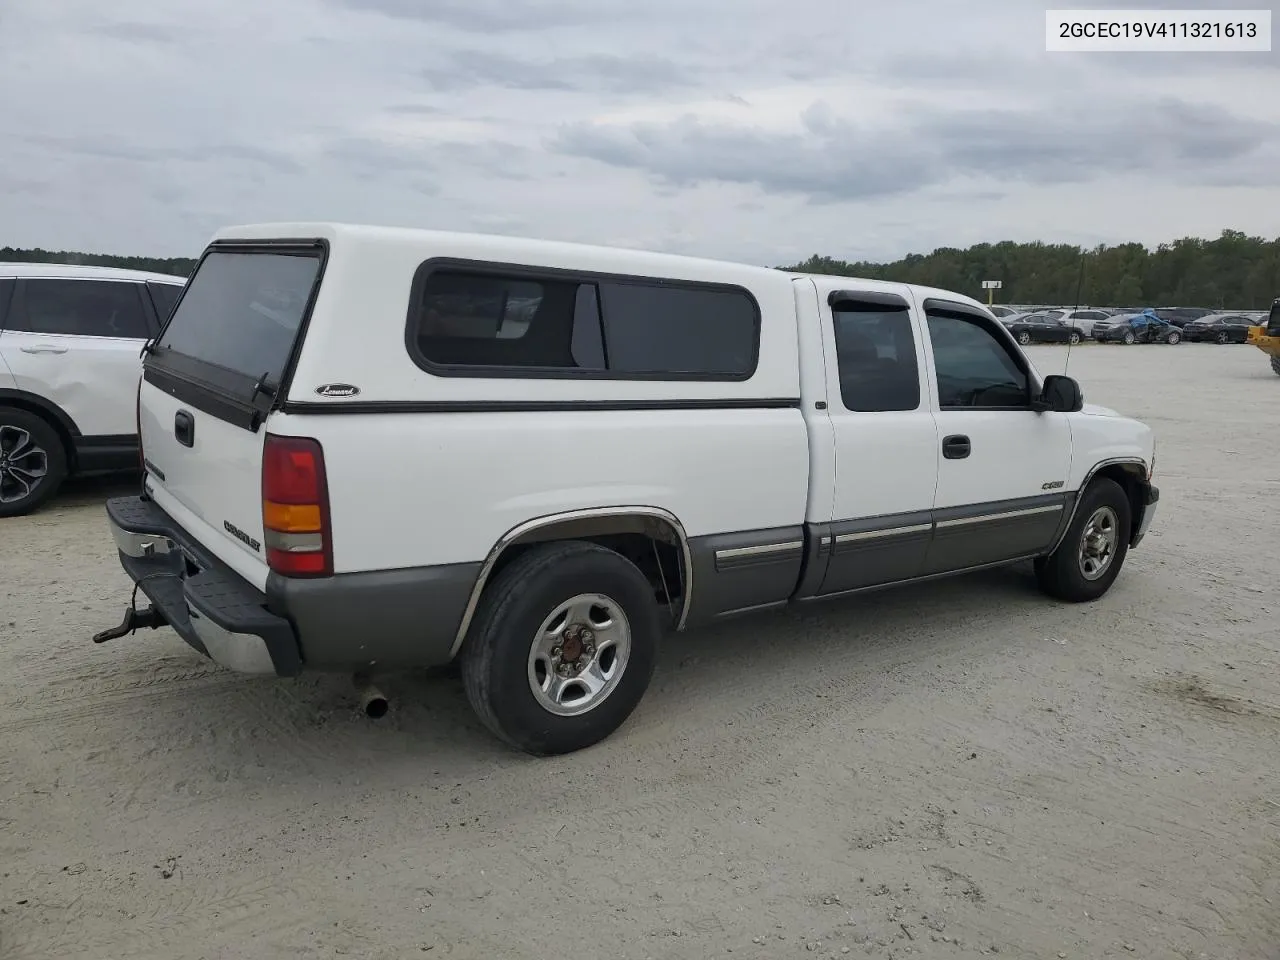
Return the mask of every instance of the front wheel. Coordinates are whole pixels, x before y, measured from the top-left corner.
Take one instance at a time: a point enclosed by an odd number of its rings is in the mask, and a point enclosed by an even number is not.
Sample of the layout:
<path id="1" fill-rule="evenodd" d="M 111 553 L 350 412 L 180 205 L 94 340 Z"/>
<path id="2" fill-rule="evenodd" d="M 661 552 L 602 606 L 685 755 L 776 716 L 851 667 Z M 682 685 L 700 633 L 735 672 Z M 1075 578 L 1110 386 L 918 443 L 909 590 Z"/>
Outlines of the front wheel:
<path id="1" fill-rule="evenodd" d="M 1018 342 L 1022 345 L 1030 344 L 1032 338 L 1029 332 L 1025 331 L 1018 332 L 1017 338 Z"/>
<path id="2" fill-rule="evenodd" d="M 619 728 L 638 705 L 653 675 L 661 626 L 652 586 L 637 567 L 618 553 L 590 542 L 568 541 L 533 547 L 515 559 L 486 587 L 462 652 L 462 674 L 467 697 L 481 720 L 495 735 L 527 753 L 542 756 L 568 753 L 598 743 Z"/>
<path id="3" fill-rule="evenodd" d="M 1035 570 L 1040 588 L 1051 597 L 1070 602 L 1083 602 L 1098 599 L 1109 590 L 1126 558 L 1130 538 L 1131 508 L 1126 491 L 1110 478 L 1098 478 L 1083 492 L 1072 521 L 1061 542 L 1053 553 L 1036 561 Z"/>
<path id="4" fill-rule="evenodd" d="M 1182 339 L 1180 331 L 1170 331 L 1166 338 L 1166 342 L 1171 345 L 1178 344 Z"/>
<path id="5" fill-rule="evenodd" d="M 1274 373 L 1280 376 L 1280 356 L 1270 358 L 1270 364 Z"/>
<path id="6" fill-rule="evenodd" d="M 1122 341 L 1125 345 L 1131 345 L 1135 343 L 1136 337 L 1133 331 L 1129 330 L 1123 334 Z"/>

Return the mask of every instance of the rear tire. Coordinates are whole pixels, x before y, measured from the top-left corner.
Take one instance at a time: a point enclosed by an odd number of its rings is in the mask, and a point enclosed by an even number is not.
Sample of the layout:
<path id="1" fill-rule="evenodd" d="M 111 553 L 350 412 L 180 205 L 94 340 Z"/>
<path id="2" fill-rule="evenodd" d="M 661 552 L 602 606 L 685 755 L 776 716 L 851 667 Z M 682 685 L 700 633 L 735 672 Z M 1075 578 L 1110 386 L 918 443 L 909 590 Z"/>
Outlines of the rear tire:
<path id="1" fill-rule="evenodd" d="M 67 451 L 57 430 L 40 416 L 16 407 L 0 406 L 0 517 L 19 516 L 36 510 L 58 491 L 68 473 Z"/>
<path id="2" fill-rule="evenodd" d="M 1081 338 L 1080 334 L 1074 332 L 1069 335 L 1068 343 L 1071 345 L 1075 345 L 1080 343 L 1082 338 Z"/>
<path id="3" fill-rule="evenodd" d="M 486 727 L 505 742 L 537 757 L 563 754 L 586 748 L 608 737 L 626 721 L 641 699 L 653 675 L 662 625 L 652 586 L 636 566 L 616 552 L 586 541 L 565 541 L 533 547 L 515 559 L 486 586 L 461 654 L 462 675 L 467 698 Z"/>
<path id="4" fill-rule="evenodd" d="M 1084 490 L 1068 530 L 1054 552 L 1035 561 L 1035 571 L 1040 589 L 1051 597 L 1068 602 L 1086 602 L 1098 599 L 1107 592 L 1118 575 L 1127 555 L 1131 528 L 1131 507 L 1126 491 L 1110 478 L 1097 478 Z"/>
<path id="5" fill-rule="evenodd" d="M 1221 331 L 1216 336 L 1216 342 L 1221 345 L 1227 344 L 1229 341 L 1229 335 L 1225 331 Z"/>
<path id="6" fill-rule="evenodd" d="M 1272 357 L 1270 360 L 1270 366 L 1274 373 L 1280 376 L 1280 357 Z"/>

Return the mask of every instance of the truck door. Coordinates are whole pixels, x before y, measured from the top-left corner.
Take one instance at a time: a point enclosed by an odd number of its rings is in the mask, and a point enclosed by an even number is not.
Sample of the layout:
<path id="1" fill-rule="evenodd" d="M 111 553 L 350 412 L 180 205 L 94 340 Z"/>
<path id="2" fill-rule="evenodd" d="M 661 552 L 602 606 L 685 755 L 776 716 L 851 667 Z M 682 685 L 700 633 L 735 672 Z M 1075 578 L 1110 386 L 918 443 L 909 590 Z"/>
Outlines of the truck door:
<path id="1" fill-rule="evenodd" d="M 937 393 L 936 416 L 941 443 L 937 491 L 933 502 L 935 530 L 923 574 L 951 572 L 1036 554 L 1052 543 L 1066 510 L 1065 486 L 1071 462 L 1071 435 L 1068 414 L 1032 410 L 1031 400 L 1039 385 L 1033 369 L 1008 332 L 978 308 L 958 302 L 927 298 L 923 303 Z"/>
<path id="2" fill-rule="evenodd" d="M 909 579 L 920 573 L 931 537 L 931 515 L 939 466 L 939 439 L 924 376 L 926 362 L 920 322 L 903 292 L 888 292 L 894 288 L 867 290 L 824 289 L 819 286 L 827 389 L 826 401 L 834 436 L 834 481 L 828 561 L 818 594 L 827 595 Z"/>

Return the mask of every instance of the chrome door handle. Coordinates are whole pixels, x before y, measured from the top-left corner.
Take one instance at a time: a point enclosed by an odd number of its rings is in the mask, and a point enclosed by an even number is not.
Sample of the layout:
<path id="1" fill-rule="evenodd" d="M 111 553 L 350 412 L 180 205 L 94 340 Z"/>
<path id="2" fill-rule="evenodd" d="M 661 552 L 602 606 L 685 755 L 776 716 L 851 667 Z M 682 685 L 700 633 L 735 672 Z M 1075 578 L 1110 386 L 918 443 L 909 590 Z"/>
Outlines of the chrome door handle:
<path id="1" fill-rule="evenodd" d="M 59 354 L 63 354 L 67 352 L 68 348 L 64 346 L 46 345 L 26 345 L 19 348 L 22 352 L 30 354 L 40 354 L 44 353 Z"/>

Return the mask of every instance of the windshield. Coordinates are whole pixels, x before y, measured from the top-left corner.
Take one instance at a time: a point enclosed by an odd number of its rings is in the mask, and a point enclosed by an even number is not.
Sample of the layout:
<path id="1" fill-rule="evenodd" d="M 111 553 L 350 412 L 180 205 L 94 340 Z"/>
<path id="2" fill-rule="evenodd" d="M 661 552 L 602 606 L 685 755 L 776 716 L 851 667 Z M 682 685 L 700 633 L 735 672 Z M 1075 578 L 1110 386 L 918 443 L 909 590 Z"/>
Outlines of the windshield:
<path id="1" fill-rule="evenodd" d="M 214 250 L 201 262 L 171 320 L 157 343 L 157 350 L 188 356 L 255 379 L 262 376 L 278 381 L 289 358 L 320 267 L 320 251 L 276 252 Z"/>

